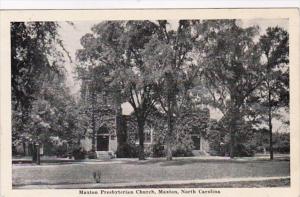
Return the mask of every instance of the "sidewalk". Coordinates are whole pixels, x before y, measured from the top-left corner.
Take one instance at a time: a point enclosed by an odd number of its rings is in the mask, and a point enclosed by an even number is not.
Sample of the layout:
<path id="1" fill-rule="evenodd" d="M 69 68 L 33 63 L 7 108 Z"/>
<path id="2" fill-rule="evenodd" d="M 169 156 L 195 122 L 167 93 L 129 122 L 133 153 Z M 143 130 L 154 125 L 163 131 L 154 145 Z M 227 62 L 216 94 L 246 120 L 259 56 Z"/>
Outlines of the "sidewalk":
<path id="1" fill-rule="evenodd" d="M 61 164 L 59 165 L 67 164 L 65 165 L 72 164 L 88 164 L 99 163 L 103 164 L 110 163 L 120 163 L 133 161 L 137 161 L 140 163 L 144 163 L 152 161 L 163 161 L 167 159 L 163 158 L 148 158 L 145 160 L 139 160 L 136 158 L 125 158 L 103 159 L 91 159 L 77 160 L 66 158 L 46 157 L 42 157 L 41 160 L 41 165 L 50 165 Z M 195 160 L 200 161 L 198 160 L 209 161 L 229 161 L 238 162 L 259 161 L 264 161 L 269 160 L 269 155 L 257 155 L 259 156 L 249 157 L 238 157 L 231 159 L 230 157 L 214 156 L 204 156 L 182 157 L 173 157 L 173 160 Z M 30 157 L 23 157 L 21 158 L 13 158 L 12 161 L 13 164 L 31 164 L 32 166 L 36 166 L 34 163 L 33 165 Z M 287 161 L 291 160 L 289 155 L 281 154 L 277 154 L 279 155 L 274 155 L 274 160 L 283 160 Z"/>
<path id="2" fill-rule="evenodd" d="M 48 163 L 61 163 L 72 162 L 76 161 L 74 159 L 64 158 L 60 158 L 53 156 L 41 156 L 41 162 Z M 23 156 L 25 157 L 12 157 L 12 162 L 13 164 L 24 163 L 30 163 L 28 164 L 32 163 L 32 157 L 28 156 Z"/>
<path id="3" fill-rule="evenodd" d="M 195 184 L 208 184 L 213 183 L 218 184 L 222 183 L 245 182 L 263 181 L 282 180 L 289 180 L 291 176 L 279 176 L 275 177 L 254 177 L 232 178 L 211 179 L 199 180 L 201 179 L 195 180 L 191 180 L 169 181 L 164 181 L 146 182 L 142 182 L 120 183 L 93 183 L 79 184 L 75 184 L 43 185 L 30 185 L 18 186 L 14 186 L 14 188 L 19 189 L 88 189 L 121 188 L 147 188 L 152 187 L 163 186 L 160 188 L 164 188 L 162 187 L 168 185 L 177 186 L 179 189 L 182 185 Z"/>

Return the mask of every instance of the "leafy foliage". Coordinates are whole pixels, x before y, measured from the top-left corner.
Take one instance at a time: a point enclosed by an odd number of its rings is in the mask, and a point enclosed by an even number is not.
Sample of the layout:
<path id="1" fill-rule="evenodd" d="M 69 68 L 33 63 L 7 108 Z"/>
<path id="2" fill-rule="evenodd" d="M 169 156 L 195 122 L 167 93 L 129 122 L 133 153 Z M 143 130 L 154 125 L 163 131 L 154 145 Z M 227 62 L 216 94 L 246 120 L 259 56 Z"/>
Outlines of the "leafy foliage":
<path id="1" fill-rule="evenodd" d="M 218 108 L 223 114 L 227 124 L 226 130 L 231 133 L 231 157 L 234 157 L 235 135 L 238 130 L 237 126 L 237 121 L 242 121 L 244 109 L 247 105 L 246 101 L 257 87 L 262 83 L 263 79 L 260 60 L 261 55 L 259 45 L 253 40 L 258 34 L 257 27 L 242 28 L 237 25 L 235 20 L 211 20 L 209 21 L 205 21 L 198 29 L 203 35 L 199 41 L 201 44 L 199 48 L 199 51 L 204 60 L 206 66 L 203 73 L 205 78 L 204 83 L 211 98 L 210 104 L 214 107 Z"/>
<path id="2" fill-rule="evenodd" d="M 11 76 L 12 86 L 12 107 L 13 125 L 12 129 L 13 143 L 17 144 L 21 142 L 39 143 L 44 142 L 50 142 L 51 137 L 58 136 L 68 141 L 74 140 L 73 133 L 76 127 L 76 121 L 77 113 L 74 107 L 75 103 L 74 98 L 70 96 L 69 92 L 64 83 L 65 75 L 64 62 L 65 64 L 65 50 L 60 39 L 57 31 L 59 27 L 57 23 L 53 22 L 15 22 L 11 24 L 11 50 L 12 72 Z"/>
<path id="3" fill-rule="evenodd" d="M 58 34 L 58 24 L 54 22 L 17 22 L 11 24 L 12 52 L 12 98 L 13 120 L 13 138 L 14 142 L 23 141 L 39 142 L 48 141 L 53 136 L 58 136 L 74 149 L 83 137 L 92 137 L 95 147 L 95 134 L 98 128 L 105 127 L 109 128 L 111 134 L 117 134 L 119 155 L 134 157 L 138 155 L 141 160 L 145 157 L 144 147 L 145 129 L 155 129 L 153 150 L 157 156 L 161 156 L 164 144 L 167 158 L 172 160 L 172 154 L 179 155 L 188 153 L 194 148 L 190 133 L 196 133 L 208 139 L 213 150 L 222 155 L 229 153 L 231 157 L 238 155 L 252 155 L 254 144 L 252 140 L 262 125 L 269 124 L 270 142 L 272 146 L 272 118 L 278 118 L 282 108 L 288 111 L 289 103 L 289 34 L 279 27 L 269 27 L 264 35 L 259 35 L 259 28 L 254 26 L 246 28 L 241 27 L 236 20 L 179 20 L 174 27 L 167 20 L 149 21 L 104 21 L 91 27 L 92 33 L 88 33 L 81 38 L 82 49 L 77 50 L 76 57 L 78 61 L 77 70 L 78 77 L 81 81 L 81 97 L 79 101 L 74 100 L 65 84 L 64 58 L 68 55 Z M 132 118 L 125 127 L 121 105 L 127 101 L 133 108 Z M 129 127 L 138 132 L 139 148 L 127 142 L 127 131 Z M 220 121 L 210 121 L 210 113 L 207 107 L 218 109 L 222 114 Z M 285 146 L 289 140 L 284 139 Z"/>
<path id="4" fill-rule="evenodd" d="M 268 124 L 270 137 L 270 159 L 273 159 L 273 142 L 272 135 L 273 131 L 272 118 L 280 118 L 279 114 L 275 112 L 281 109 L 288 109 L 289 105 L 289 68 L 288 66 L 289 60 L 288 56 L 289 52 L 289 38 L 288 33 L 284 30 L 278 27 L 268 28 L 265 35 L 261 36 L 260 41 L 260 47 L 263 54 L 262 54 L 265 61 L 263 67 L 264 68 L 263 72 L 265 76 L 265 79 L 262 84 L 258 90 L 259 94 L 260 94 L 259 101 L 261 107 L 264 111 L 260 110 L 262 118 L 267 117 Z"/>

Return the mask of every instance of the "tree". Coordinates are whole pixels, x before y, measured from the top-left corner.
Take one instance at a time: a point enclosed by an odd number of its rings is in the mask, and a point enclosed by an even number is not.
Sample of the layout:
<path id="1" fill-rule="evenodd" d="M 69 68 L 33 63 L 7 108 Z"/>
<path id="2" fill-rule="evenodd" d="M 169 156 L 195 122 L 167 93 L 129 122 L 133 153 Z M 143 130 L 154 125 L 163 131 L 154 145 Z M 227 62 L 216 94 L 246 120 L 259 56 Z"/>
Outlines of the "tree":
<path id="1" fill-rule="evenodd" d="M 30 138 L 33 144 L 38 143 L 39 133 L 35 131 L 42 129 L 49 129 L 47 124 L 42 120 L 49 115 L 42 115 L 46 117 L 36 116 L 36 113 L 41 113 L 40 108 L 42 106 L 47 105 L 43 93 L 41 93 L 48 83 L 56 79 L 62 79 L 64 76 L 64 70 L 62 66 L 64 62 L 64 56 L 62 51 L 57 48 L 60 48 L 65 51 L 63 47 L 62 42 L 59 38 L 57 30 L 59 26 L 54 22 L 15 22 L 11 24 L 11 70 L 12 96 L 13 126 L 12 130 L 13 134 L 13 139 L 26 139 Z M 40 163 L 38 159 L 36 163 Z M 39 150 L 39 147 L 34 148 Z"/>
<path id="2" fill-rule="evenodd" d="M 267 113 L 262 113 L 267 115 L 267 119 L 269 131 L 269 143 L 270 159 L 273 160 L 273 129 L 272 120 L 276 114 L 276 111 L 279 109 L 285 108 L 289 106 L 289 70 L 288 66 L 289 60 L 289 36 L 287 32 L 281 28 L 277 27 L 272 28 L 270 27 L 266 29 L 266 34 L 260 37 L 259 43 L 263 54 L 264 62 L 264 70 L 265 79 L 261 85 L 259 90 L 260 96 L 259 100 L 263 109 L 266 109 Z"/>
<path id="3" fill-rule="evenodd" d="M 58 36 L 57 32 L 58 24 L 51 22 L 30 22 L 26 23 L 22 22 L 16 22 L 11 24 L 11 46 L 12 74 L 11 78 L 12 84 L 12 97 L 14 106 L 14 109 L 20 108 L 25 110 L 30 108 L 30 103 L 33 99 L 35 93 L 42 87 L 43 83 L 39 83 L 45 79 L 50 80 L 56 74 L 62 75 L 62 70 L 60 62 L 62 61 L 62 55 L 54 45 L 62 42 L 56 37 Z M 55 57 L 56 61 L 50 61 L 49 56 Z"/>
<path id="4" fill-rule="evenodd" d="M 20 117 L 17 116 L 20 115 L 20 112 L 15 111 L 13 122 L 13 132 L 16 138 L 12 140 L 16 142 L 30 142 L 33 146 L 33 161 L 38 163 L 40 163 L 39 154 L 39 146 L 46 143 L 50 142 L 51 137 L 59 137 L 59 139 L 64 140 L 68 142 L 68 144 L 73 144 L 73 140 L 77 135 L 77 126 L 78 115 L 76 109 L 76 104 L 73 97 L 70 96 L 66 88 L 63 83 L 60 83 L 60 80 L 56 78 L 57 79 L 48 82 L 44 82 L 44 86 L 40 91 L 38 97 L 35 97 L 31 104 L 30 112 L 28 114 L 25 121 L 22 122 Z"/>
<path id="5" fill-rule="evenodd" d="M 189 98 L 189 90 L 194 86 L 194 82 L 200 73 L 201 69 L 201 65 L 194 56 L 194 44 L 199 35 L 196 30 L 196 26 L 200 22 L 196 20 L 182 20 L 178 21 L 178 26 L 176 30 L 169 28 L 167 20 L 158 21 L 156 34 L 154 34 L 152 38 L 146 46 L 144 50 L 143 55 L 146 67 L 151 70 L 150 75 L 155 83 L 154 89 L 157 95 L 157 102 L 166 114 L 168 129 L 166 142 L 167 146 L 167 160 L 172 160 L 172 142 L 174 139 L 174 134 L 175 120 L 180 114 Z"/>
<path id="6" fill-rule="evenodd" d="M 70 94 L 69 90 L 65 85 L 63 81 L 59 82 L 60 81 L 56 80 L 48 83 L 42 91 L 43 95 L 42 99 L 49 104 L 49 108 L 46 112 L 52 114 L 47 120 L 50 127 L 49 132 L 47 132 L 47 137 L 43 138 L 48 141 L 50 136 L 58 136 L 61 140 L 65 140 L 71 147 L 77 144 L 79 140 L 83 137 L 84 130 L 81 128 L 84 123 L 86 125 L 85 117 L 82 117 L 81 111 L 81 107 L 80 103 L 76 102 L 74 97 Z"/>
<path id="7" fill-rule="evenodd" d="M 198 30 L 202 36 L 199 42 L 202 43 L 199 48 L 200 56 L 202 56 L 205 67 L 204 76 L 204 83 L 211 98 L 210 105 L 211 105 L 219 109 L 223 114 L 226 121 L 227 128 L 226 129 L 230 134 L 230 157 L 233 158 L 235 153 L 236 136 L 239 124 L 243 122 L 244 113 L 243 109 L 247 107 L 247 100 L 253 92 L 262 83 L 263 79 L 260 60 L 261 54 L 258 44 L 253 40 L 258 34 L 258 27 L 253 27 L 243 28 L 237 25 L 235 20 L 208 20 L 199 25 Z"/>
<path id="8" fill-rule="evenodd" d="M 155 26 L 151 21 L 106 21 L 92 27 L 93 34 L 86 34 L 81 40 L 84 49 L 78 51 L 77 56 L 81 62 L 86 62 L 94 67 L 98 67 L 100 72 L 105 73 L 105 76 L 102 77 L 107 85 L 105 91 L 107 91 L 108 95 L 111 95 L 115 103 L 116 119 L 116 126 L 119 148 L 123 140 L 121 123 L 122 113 L 121 103 L 125 101 L 129 102 L 133 108 L 138 127 L 140 152 L 139 155 L 139 159 L 144 159 L 144 128 L 146 119 L 149 113 L 150 108 L 154 105 L 153 98 L 151 81 L 147 77 L 147 70 L 144 66 L 143 60 L 141 55 L 141 51 L 150 38 L 153 33 Z"/>

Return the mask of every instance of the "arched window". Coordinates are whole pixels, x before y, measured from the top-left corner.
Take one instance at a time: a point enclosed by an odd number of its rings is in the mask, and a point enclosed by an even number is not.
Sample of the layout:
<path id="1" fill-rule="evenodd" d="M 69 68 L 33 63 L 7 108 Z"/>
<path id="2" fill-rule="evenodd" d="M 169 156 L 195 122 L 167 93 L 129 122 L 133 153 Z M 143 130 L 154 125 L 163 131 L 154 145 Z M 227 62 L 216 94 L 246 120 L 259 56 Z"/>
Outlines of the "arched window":
<path id="1" fill-rule="evenodd" d="M 104 124 L 100 127 L 99 128 L 97 132 L 97 135 L 105 134 L 109 134 L 109 129 L 106 124 Z"/>

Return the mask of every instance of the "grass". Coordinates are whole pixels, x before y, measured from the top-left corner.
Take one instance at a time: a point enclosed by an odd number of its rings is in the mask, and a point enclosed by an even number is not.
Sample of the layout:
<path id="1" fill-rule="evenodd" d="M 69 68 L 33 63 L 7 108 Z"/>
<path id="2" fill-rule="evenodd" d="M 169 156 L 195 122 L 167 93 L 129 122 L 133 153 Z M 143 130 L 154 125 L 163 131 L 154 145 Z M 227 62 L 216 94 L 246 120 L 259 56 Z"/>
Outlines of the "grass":
<path id="1" fill-rule="evenodd" d="M 290 176 L 290 165 L 289 161 L 280 161 L 276 160 L 272 161 L 235 161 L 230 160 L 226 161 L 222 160 L 197 160 L 190 158 L 192 159 L 178 159 L 171 161 L 159 160 L 152 160 L 140 161 L 136 160 L 124 161 L 120 163 L 109 162 L 105 163 L 98 162 L 92 163 L 79 163 L 71 164 L 49 165 L 35 166 L 17 165 L 13 165 L 13 171 L 12 175 L 13 179 L 13 186 L 24 185 L 57 184 L 76 184 L 95 183 L 93 176 L 93 172 L 100 170 L 102 174 L 101 183 L 123 183 L 138 182 L 157 181 L 180 180 L 208 179 L 223 178 L 250 177 Z M 281 184 L 275 181 L 274 185 Z M 236 187 L 241 187 L 236 182 Z M 221 186 L 226 188 L 226 184 Z M 273 182 L 269 183 L 272 187 Z M 195 187 L 198 187 L 196 183 Z"/>

